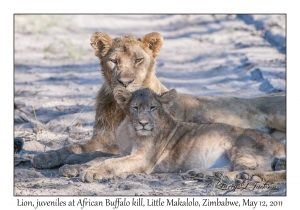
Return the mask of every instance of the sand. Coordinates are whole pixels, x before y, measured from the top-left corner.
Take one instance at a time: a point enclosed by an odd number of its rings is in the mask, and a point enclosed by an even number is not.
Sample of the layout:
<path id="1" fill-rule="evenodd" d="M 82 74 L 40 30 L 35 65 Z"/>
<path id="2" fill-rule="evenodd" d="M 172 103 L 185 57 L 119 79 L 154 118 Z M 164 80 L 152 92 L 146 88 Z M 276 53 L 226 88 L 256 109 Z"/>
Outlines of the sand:
<path id="1" fill-rule="evenodd" d="M 270 188 L 254 189 L 249 186 L 244 189 L 223 188 L 216 183 L 212 185 L 208 182 L 200 182 L 182 173 L 176 174 L 127 174 L 120 178 L 91 183 L 83 183 L 76 178 L 66 178 L 59 175 L 58 168 L 43 170 L 34 169 L 29 162 L 36 153 L 60 148 L 67 144 L 91 139 L 93 129 L 95 112 L 94 107 L 95 97 L 103 82 L 98 60 L 95 56 L 89 40 L 93 33 L 99 31 L 106 33 L 113 37 L 130 34 L 140 37 L 152 31 L 158 31 L 164 38 L 164 43 L 160 54 L 157 59 L 156 71 L 158 77 L 167 88 L 176 88 L 178 92 L 207 96 L 231 96 L 247 98 L 286 90 L 286 50 L 285 41 L 286 21 L 284 15 L 72 15 L 15 15 L 14 82 L 14 98 L 16 106 L 14 110 L 14 135 L 24 140 L 23 150 L 15 156 L 14 181 L 14 195 L 20 196 L 29 195 L 84 195 L 89 196 L 114 195 L 188 195 L 192 196 L 203 195 L 286 195 L 286 183 L 278 183 L 271 185 L 276 189 Z"/>

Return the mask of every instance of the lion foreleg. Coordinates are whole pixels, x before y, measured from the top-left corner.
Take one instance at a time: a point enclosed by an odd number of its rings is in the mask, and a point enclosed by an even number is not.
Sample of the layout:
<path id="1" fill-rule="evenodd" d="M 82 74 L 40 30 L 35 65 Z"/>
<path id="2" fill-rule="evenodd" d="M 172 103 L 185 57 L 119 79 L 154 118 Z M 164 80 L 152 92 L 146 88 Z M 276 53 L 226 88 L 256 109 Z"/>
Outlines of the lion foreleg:
<path id="1" fill-rule="evenodd" d="M 149 161 L 145 160 L 143 156 L 137 155 L 130 155 L 125 157 L 108 159 L 98 165 L 94 165 L 94 166 L 88 169 L 83 171 L 80 175 L 81 180 L 85 182 L 90 182 L 94 180 L 99 180 L 106 179 L 114 177 L 117 177 L 127 173 L 132 173 L 147 172 L 148 162 Z"/>
<path id="2" fill-rule="evenodd" d="M 250 170 L 246 170 L 241 172 L 240 172 L 237 177 L 237 178 L 247 180 L 259 182 L 261 181 L 268 182 L 272 182 L 285 181 L 286 179 L 286 170 L 274 171 L 262 171 Z"/>
<path id="3" fill-rule="evenodd" d="M 110 132 L 106 131 L 98 135 L 93 137 L 92 139 L 86 142 L 79 144 L 74 144 L 68 145 L 62 148 L 57 150 L 53 150 L 42 153 L 35 155 L 32 161 L 32 165 L 36 168 L 44 169 L 49 168 L 57 167 L 72 162 L 76 163 L 76 156 L 69 157 L 75 154 L 80 154 L 84 152 L 89 152 L 98 150 L 102 151 L 104 156 L 107 156 L 107 151 L 112 152 L 112 154 L 116 154 L 118 150 L 116 145 L 114 150 L 111 145 L 101 144 L 105 141 L 106 143 L 108 140 L 114 141 L 113 135 Z M 82 160 L 82 162 L 86 162 L 90 160 L 94 157 L 98 157 L 96 153 L 92 155 L 87 155 L 86 159 Z"/>
<path id="4" fill-rule="evenodd" d="M 99 157 L 88 162 L 84 164 L 76 164 L 72 165 L 66 164 L 64 166 L 60 167 L 59 172 L 61 176 L 70 177 L 75 177 L 79 175 L 82 171 L 87 170 L 90 168 L 96 167 L 101 163 L 106 160 L 110 158 L 115 158 L 118 156 L 111 156 L 109 157 Z"/>

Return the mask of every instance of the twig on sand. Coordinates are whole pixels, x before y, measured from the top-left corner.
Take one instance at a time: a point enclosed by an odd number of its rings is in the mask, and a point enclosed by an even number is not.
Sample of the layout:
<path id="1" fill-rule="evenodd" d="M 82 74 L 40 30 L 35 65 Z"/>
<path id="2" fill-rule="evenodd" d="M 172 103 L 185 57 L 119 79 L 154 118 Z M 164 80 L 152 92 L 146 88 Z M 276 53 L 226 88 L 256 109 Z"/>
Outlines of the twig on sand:
<path id="1" fill-rule="evenodd" d="M 187 184 L 191 184 L 199 182 L 196 180 L 188 180 L 190 181 L 185 181 L 182 183 Z"/>
<path id="2" fill-rule="evenodd" d="M 37 116 L 36 118 L 36 114 L 33 104 L 32 107 L 36 121 L 37 130 L 39 133 L 40 129 L 38 123 Z"/>
<path id="3" fill-rule="evenodd" d="M 22 124 L 17 130 L 16 132 L 20 132 L 19 131 L 23 126 L 25 124 Z"/>
<path id="4" fill-rule="evenodd" d="M 77 115 L 70 123 L 62 132 L 63 135 L 65 132 L 72 124 L 80 115 L 85 109 L 85 107 L 83 108 L 82 109 Z M 93 102 L 94 101 L 91 102 L 87 105 L 85 106 L 88 106 L 92 104 Z"/>
<path id="5" fill-rule="evenodd" d="M 37 120 L 37 118 L 34 106 L 32 104 L 32 107 L 34 114 L 36 122 L 37 130 L 37 136 L 41 130 L 42 132 L 42 130 L 39 126 L 39 124 L 42 124 L 46 131 L 46 141 L 48 141 L 48 130 L 46 126 Z M 45 144 L 44 151 L 45 153 L 46 150 L 46 146 Z"/>

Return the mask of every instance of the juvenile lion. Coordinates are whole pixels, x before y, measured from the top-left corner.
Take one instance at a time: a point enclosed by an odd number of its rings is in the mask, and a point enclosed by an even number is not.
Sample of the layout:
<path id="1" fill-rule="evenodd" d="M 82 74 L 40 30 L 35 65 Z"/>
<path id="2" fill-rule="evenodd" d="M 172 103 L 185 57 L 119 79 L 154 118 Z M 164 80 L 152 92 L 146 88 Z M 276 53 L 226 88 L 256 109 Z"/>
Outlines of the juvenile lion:
<path id="1" fill-rule="evenodd" d="M 161 48 L 163 41 L 163 37 L 156 32 L 150 33 L 139 39 L 133 36 L 124 36 L 113 39 L 104 33 L 98 32 L 91 37 L 91 43 L 96 55 L 100 60 L 101 69 L 104 79 L 104 83 L 98 93 L 96 101 L 96 112 L 93 136 L 89 141 L 79 144 L 69 145 L 57 150 L 41 153 L 35 156 L 32 161 L 33 165 L 37 168 L 48 168 L 60 166 L 66 164 L 83 163 L 91 160 L 99 156 L 107 156 L 119 154 L 119 149 L 116 140 L 116 129 L 125 118 L 125 114 L 114 98 L 113 91 L 116 87 L 123 87 L 132 92 L 141 88 L 149 88 L 159 95 L 168 89 L 159 81 L 155 74 L 155 60 Z M 245 99 L 217 97 L 203 97 L 184 94 L 178 94 L 178 104 L 181 104 L 183 108 L 180 113 L 176 113 L 176 104 L 170 107 L 170 112 L 179 120 L 188 122 L 207 123 L 215 122 L 224 123 L 239 127 L 257 129 L 269 133 L 274 130 L 285 131 L 286 122 L 285 111 L 285 96 L 268 96 L 260 98 Z"/>
<path id="2" fill-rule="evenodd" d="M 273 163 L 273 168 L 280 169 L 285 166 L 277 160 L 285 156 L 285 147 L 274 139 L 269 135 L 256 130 L 244 129 L 220 123 L 212 124 L 193 124 L 181 122 L 174 120 L 163 107 L 168 103 L 173 100 L 176 91 L 172 90 L 160 96 L 149 89 L 142 89 L 131 93 L 124 88 L 116 88 L 114 92 L 116 100 L 127 116 L 117 130 L 117 137 L 121 154 L 123 157 L 101 160 L 81 173 L 81 180 L 90 182 L 95 179 L 109 178 L 127 173 L 131 173 L 142 172 L 147 173 L 184 172 L 194 168 L 200 168 L 204 169 L 228 166 L 235 171 L 239 171 L 247 169 L 254 170 L 270 171 L 272 162 L 277 157 L 276 162 Z M 250 176 L 255 175 L 269 181 L 277 181 L 285 178 L 285 170 L 273 172 L 243 171 Z M 235 178 L 228 176 L 231 179 Z"/>

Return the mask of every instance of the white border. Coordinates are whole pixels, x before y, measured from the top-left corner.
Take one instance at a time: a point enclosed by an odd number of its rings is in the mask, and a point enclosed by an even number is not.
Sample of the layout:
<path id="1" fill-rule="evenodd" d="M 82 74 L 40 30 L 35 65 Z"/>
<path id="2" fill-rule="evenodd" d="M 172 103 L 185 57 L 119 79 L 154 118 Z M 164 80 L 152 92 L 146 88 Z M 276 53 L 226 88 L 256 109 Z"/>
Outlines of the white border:
<path id="1" fill-rule="evenodd" d="M 3 99 L 1 105 L 1 116 L 5 116 L 1 121 L 1 159 L 1 206 L 5 209 L 11 209 L 16 207 L 16 197 L 13 197 L 13 162 L 11 158 L 12 153 L 13 123 L 13 14 L 16 13 L 140 13 L 171 13 L 245 13 L 287 13 L 287 121 L 288 168 L 287 197 L 248 197 L 252 199 L 269 201 L 272 200 L 282 200 L 284 203 L 284 208 L 290 206 L 298 206 L 298 191 L 299 183 L 296 177 L 300 168 L 295 160 L 299 159 L 299 138 L 296 132 L 298 128 L 299 124 L 297 119 L 300 115 L 299 108 L 299 99 L 298 83 L 300 70 L 299 67 L 299 13 L 296 9 L 298 4 L 286 1 L 263 0 L 240 1 L 241 0 L 225 1 L 220 0 L 200 1 L 194 1 L 190 0 L 180 1 L 166 1 L 164 2 L 156 0 L 146 1 L 107 1 L 103 2 L 99 1 L 61 1 L 56 0 L 48 1 L 39 1 L 29 0 L 25 1 L 10 1 L 2 2 L 0 24 L 2 26 L 1 31 L 1 95 Z M 237 201 L 247 197 L 235 197 Z M 73 197 L 64 197 L 64 199 L 73 199 Z M 35 201 L 37 199 L 26 197 Z M 51 196 L 51 201 L 55 198 Z"/>

